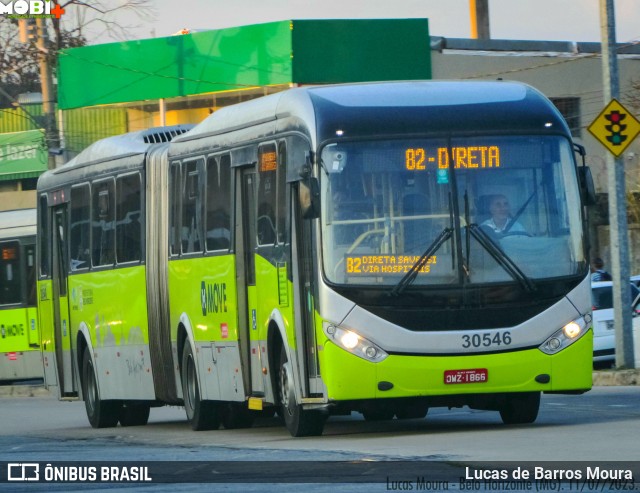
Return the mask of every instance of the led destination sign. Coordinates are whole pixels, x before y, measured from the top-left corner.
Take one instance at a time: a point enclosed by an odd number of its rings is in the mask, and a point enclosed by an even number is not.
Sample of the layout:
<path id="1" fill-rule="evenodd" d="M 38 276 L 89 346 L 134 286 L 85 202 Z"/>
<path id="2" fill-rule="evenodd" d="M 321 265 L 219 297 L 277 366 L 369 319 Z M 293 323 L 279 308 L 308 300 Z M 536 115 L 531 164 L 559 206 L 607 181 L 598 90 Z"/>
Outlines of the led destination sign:
<path id="1" fill-rule="evenodd" d="M 347 275 L 363 275 L 367 276 L 376 275 L 396 275 L 408 273 L 411 268 L 418 261 L 420 257 L 416 255 L 345 255 L 345 267 Z M 432 265 L 437 263 L 437 256 L 431 256 L 418 271 L 420 273 L 429 273 Z"/>
<path id="2" fill-rule="evenodd" d="M 277 159 L 276 152 L 270 151 L 272 152 L 262 152 L 260 155 L 260 171 L 262 172 L 275 171 L 277 168 Z"/>
<path id="3" fill-rule="evenodd" d="M 17 251 L 15 247 L 5 247 L 3 248 L 2 249 L 2 260 L 13 260 L 17 259 Z"/>
<path id="4" fill-rule="evenodd" d="M 407 170 L 412 171 L 424 170 L 435 167 L 439 169 L 445 169 L 449 167 L 450 156 L 452 157 L 455 164 L 455 169 L 462 168 L 474 169 L 481 168 L 496 168 L 500 167 L 500 146 L 466 146 L 464 147 L 442 147 L 438 148 L 433 151 L 418 147 L 414 148 L 407 148 L 405 151 L 405 166 Z"/>

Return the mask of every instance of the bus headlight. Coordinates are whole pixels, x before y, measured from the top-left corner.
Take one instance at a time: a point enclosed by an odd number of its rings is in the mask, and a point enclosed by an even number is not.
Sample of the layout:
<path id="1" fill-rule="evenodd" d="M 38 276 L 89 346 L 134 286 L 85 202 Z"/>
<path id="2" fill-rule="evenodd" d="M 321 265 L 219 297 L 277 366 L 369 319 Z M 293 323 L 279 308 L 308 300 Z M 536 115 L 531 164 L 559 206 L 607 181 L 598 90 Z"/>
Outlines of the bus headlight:
<path id="1" fill-rule="evenodd" d="M 353 354 L 368 361 L 375 362 L 382 362 L 388 355 L 385 351 L 375 344 L 353 331 L 348 329 L 343 328 L 334 324 L 325 323 L 323 325 L 327 336 L 340 347 Z"/>
<path id="2" fill-rule="evenodd" d="M 582 317 L 568 323 L 545 340 L 542 345 L 539 346 L 539 349 L 546 354 L 554 354 L 567 347 L 580 338 L 586 331 L 588 327 L 588 322 Z"/>

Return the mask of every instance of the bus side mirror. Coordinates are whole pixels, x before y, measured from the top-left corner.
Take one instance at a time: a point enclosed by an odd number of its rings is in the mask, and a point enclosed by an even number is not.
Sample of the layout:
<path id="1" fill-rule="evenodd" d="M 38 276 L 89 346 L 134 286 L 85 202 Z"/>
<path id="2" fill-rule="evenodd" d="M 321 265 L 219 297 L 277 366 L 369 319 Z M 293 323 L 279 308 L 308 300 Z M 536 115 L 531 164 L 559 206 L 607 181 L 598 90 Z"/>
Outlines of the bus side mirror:
<path id="1" fill-rule="evenodd" d="M 593 180 L 591 172 L 589 167 L 585 166 L 578 167 L 578 175 L 581 195 L 583 204 L 587 206 L 592 206 L 596 204 L 596 194 Z"/>
<path id="2" fill-rule="evenodd" d="M 574 142 L 573 147 L 574 152 L 580 156 L 582 165 L 577 168 L 581 197 L 583 205 L 588 206 L 595 205 L 597 201 L 593 179 L 590 170 L 586 165 L 586 149 L 581 145 Z"/>
<path id="3" fill-rule="evenodd" d="M 304 219 L 314 219 L 320 217 L 320 192 L 318 180 L 314 177 L 310 177 L 300 180 L 298 188 L 298 197 L 303 220 Z"/>

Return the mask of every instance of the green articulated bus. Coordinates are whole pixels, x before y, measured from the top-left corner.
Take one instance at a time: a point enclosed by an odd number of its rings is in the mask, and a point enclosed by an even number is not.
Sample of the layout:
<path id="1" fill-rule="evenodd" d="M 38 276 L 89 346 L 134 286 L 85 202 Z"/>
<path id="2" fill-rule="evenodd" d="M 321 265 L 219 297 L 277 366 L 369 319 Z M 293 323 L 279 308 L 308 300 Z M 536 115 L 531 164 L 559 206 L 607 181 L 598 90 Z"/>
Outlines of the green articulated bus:
<path id="1" fill-rule="evenodd" d="M 36 293 L 36 209 L 0 211 L 0 357 L 0 382 L 6 383 L 43 378 L 43 371 L 40 347 L 40 340 L 37 322 Z"/>
<path id="2" fill-rule="evenodd" d="M 146 424 L 151 406 L 182 404 L 195 430 L 250 426 L 256 415 L 279 412 L 292 436 L 321 435 L 327 416 L 358 411 L 368 420 L 425 417 L 429 407 L 448 406 L 498 411 L 506 424 L 535 421 L 542 392 L 579 394 L 592 388 L 592 339 L 584 206 L 590 196 L 588 168 L 578 165 L 567 124 L 550 101 L 531 87 L 512 82 L 416 81 L 297 88 L 218 110 L 194 128 L 168 127 L 121 135 L 97 142 L 64 166 L 41 176 L 38 185 L 39 229 L 39 306 L 46 385 L 57 386 L 61 399 L 84 399 L 90 423 L 95 427 Z"/>

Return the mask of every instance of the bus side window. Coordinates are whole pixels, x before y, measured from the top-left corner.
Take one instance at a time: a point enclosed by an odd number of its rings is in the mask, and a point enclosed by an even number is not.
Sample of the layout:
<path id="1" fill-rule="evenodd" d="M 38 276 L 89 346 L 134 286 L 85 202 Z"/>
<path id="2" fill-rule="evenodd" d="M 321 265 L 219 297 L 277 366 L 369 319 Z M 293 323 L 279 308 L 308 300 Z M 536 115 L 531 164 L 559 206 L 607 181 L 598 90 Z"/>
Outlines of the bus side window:
<path id="1" fill-rule="evenodd" d="M 203 214 L 203 205 L 201 181 L 201 173 L 199 164 L 203 161 L 199 160 L 185 163 L 183 167 L 182 208 L 181 237 L 182 249 L 182 253 L 191 253 L 203 251 L 204 244 L 202 240 L 203 232 L 203 226 L 202 222 Z"/>
<path id="2" fill-rule="evenodd" d="M 115 258 L 114 231 L 115 233 L 115 207 L 114 200 L 115 196 L 113 179 L 94 183 L 93 187 L 92 232 L 92 261 L 94 266 L 98 266 L 113 265 Z"/>
<path id="3" fill-rule="evenodd" d="M 273 245 L 276 241 L 276 217 L 277 195 L 277 156 L 275 144 L 267 144 L 260 146 L 258 155 L 259 161 L 259 174 L 257 226 L 258 245 Z"/>
<path id="4" fill-rule="evenodd" d="M 70 270 L 73 271 L 90 267 L 90 189 L 89 184 L 84 184 L 76 187 L 72 187 L 70 199 L 71 203 L 71 220 L 69 240 L 70 242 Z"/>
<path id="5" fill-rule="evenodd" d="M 27 306 L 37 306 L 36 291 L 36 267 L 35 263 L 36 253 L 36 249 L 35 245 L 27 245 L 25 248 L 26 263 L 27 301 Z"/>
<path id="6" fill-rule="evenodd" d="M 180 255 L 180 232 L 181 202 L 181 167 L 179 162 L 175 162 L 171 164 L 170 173 L 170 182 L 169 186 L 170 190 L 169 199 L 169 215 L 170 221 L 169 228 L 169 246 L 171 255 Z"/>
<path id="7" fill-rule="evenodd" d="M 230 250 L 231 238 L 230 192 L 231 186 L 230 157 L 228 154 L 216 157 L 209 157 L 207 162 L 206 213 L 206 246 L 208 251 L 223 250 Z"/>
<path id="8" fill-rule="evenodd" d="M 284 243 L 288 242 L 287 214 L 286 186 L 286 159 L 287 155 L 286 148 L 286 142 L 283 140 L 278 143 L 278 158 L 277 181 L 277 197 L 276 220 L 278 243 Z"/>
<path id="9" fill-rule="evenodd" d="M 118 177 L 116 184 L 116 257 L 118 263 L 137 261 L 141 260 L 141 184 L 140 175 L 138 173 Z"/>
<path id="10" fill-rule="evenodd" d="M 42 194 L 39 199 L 38 216 L 38 225 L 39 257 L 39 274 L 43 277 L 48 277 L 51 271 L 50 263 L 49 250 L 50 240 L 49 236 L 48 209 L 47 194 Z"/>
<path id="11" fill-rule="evenodd" d="M 0 305 L 21 303 L 22 294 L 21 280 L 20 245 L 18 241 L 11 241 L 0 244 Z"/>

